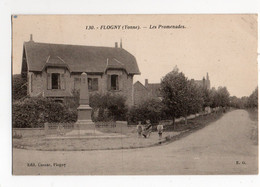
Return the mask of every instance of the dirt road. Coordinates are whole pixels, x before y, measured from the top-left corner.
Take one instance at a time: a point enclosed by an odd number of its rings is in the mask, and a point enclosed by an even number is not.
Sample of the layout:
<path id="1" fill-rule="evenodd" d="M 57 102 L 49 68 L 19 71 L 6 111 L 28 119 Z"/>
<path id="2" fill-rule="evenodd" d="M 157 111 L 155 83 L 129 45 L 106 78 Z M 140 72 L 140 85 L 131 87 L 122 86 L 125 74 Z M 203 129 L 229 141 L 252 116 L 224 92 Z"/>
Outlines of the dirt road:
<path id="1" fill-rule="evenodd" d="M 208 126 L 182 139 L 166 145 L 155 147 L 139 149 L 125 150 L 89 151 L 67 152 L 58 152 L 36 151 L 13 149 L 13 168 L 14 174 L 21 174 L 62 175 L 70 174 L 83 175 L 106 175 L 135 174 L 139 175 L 156 174 L 258 174 L 258 145 L 253 145 L 253 141 L 250 139 L 252 126 L 253 122 L 250 120 L 247 112 L 243 110 L 237 110 L 225 114 L 222 118 Z M 56 164 L 66 164 L 59 166 Z M 28 166 L 31 162 L 32 166 Z"/>

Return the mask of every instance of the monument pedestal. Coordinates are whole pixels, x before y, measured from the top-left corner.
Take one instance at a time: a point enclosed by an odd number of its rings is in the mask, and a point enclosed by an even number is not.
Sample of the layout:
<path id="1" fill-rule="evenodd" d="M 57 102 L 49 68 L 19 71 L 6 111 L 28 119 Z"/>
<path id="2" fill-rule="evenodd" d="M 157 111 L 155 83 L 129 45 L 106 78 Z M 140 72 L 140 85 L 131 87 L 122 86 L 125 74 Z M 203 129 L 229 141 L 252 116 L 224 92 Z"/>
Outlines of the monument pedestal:
<path id="1" fill-rule="evenodd" d="M 91 119 L 91 114 L 92 108 L 87 104 L 80 105 L 77 109 L 78 111 L 78 119 L 76 123 L 74 124 L 74 128 L 75 130 L 84 131 L 88 130 L 88 133 L 95 133 L 95 125 L 93 121 Z"/>

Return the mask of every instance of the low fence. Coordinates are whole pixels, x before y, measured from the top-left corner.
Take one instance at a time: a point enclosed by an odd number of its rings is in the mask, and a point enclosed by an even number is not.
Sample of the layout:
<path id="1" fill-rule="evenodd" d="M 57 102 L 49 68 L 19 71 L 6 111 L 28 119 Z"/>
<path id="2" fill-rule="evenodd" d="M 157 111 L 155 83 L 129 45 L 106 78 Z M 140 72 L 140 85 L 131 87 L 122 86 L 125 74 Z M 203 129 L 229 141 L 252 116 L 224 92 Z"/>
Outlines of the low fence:
<path id="1" fill-rule="evenodd" d="M 126 133 L 131 132 L 131 130 L 132 128 L 127 126 L 127 122 L 123 121 L 110 121 L 106 122 L 95 122 L 95 129 L 102 132 L 111 133 Z M 71 131 L 74 130 L 74 123 L 45 123 L 44 131 L 46 136 L 49 135 L 65 135 L 66 133 Z"/>
<path id="2" fill-rule="evenodd" d="M 108 122 L 96 122 L 95 125 L 96 125 L 96 129 L 102 132 L 111 133 L 119 133 L 126 134 L 132 132 L 133 128 L 133 126 L 128 126 L 127 122 L 125 121 L 110 121 Z M 134 127 L 135 129 L 135 126 Z"/>
<path id="3" fill-rule="evenodd" d="M 74 128 L 74 123 L 45 123 L 44 126 L 45 135 L 53 135 L 55 134 L 60 135 L 64 135 L 68 132 L 72 131 Z"/>
<path id="4" fill-rule="evenodd" d="M 13 135 L 13 137 L 16 138 L 28 137 L 35 136 L 44 136 L 45 134 L 44 128 L 14 128 L 12 129 Z"/>
<path id="5" fill-rule="evenodd" d="M 111 128 L 115 128 L 116 126 L 116 122 L 114 121 L 102 122 L 98 121 L 100 122 L 95 122 L 95 123 L 96 128 L 104 128 L 108 127 Z"/>

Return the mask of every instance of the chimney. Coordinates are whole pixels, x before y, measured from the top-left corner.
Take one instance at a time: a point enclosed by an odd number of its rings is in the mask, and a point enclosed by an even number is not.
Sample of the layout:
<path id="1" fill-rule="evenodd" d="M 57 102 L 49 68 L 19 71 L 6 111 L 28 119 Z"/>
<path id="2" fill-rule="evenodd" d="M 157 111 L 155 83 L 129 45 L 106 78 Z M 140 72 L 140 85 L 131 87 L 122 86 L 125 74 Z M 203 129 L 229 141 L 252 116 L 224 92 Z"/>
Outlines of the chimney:
<path id="1" fill-rule="evenodd" d="M 149 86 L 148 85 L 148 79 L 145 79 L 145 87 Z"/>
<path id="2" fill-rule="evenodd" d="M 30 41 L 33 41 L 33 36 L 34 35 L 30 34 Z"/>
<path id="3" fill-rule="evenodd" d="M 122 39 L 120 39 L 120 48 L 122 48 Z"/>
<path id="4" fill-rule="evenodd" d="M 115 42 L 115 48 L 118 48 L 118 42 Z"/>
<path id="5" fill-rule="evenodd" d="M 207 71 L 207 80 L 209 80 L 209 76 Z"/>

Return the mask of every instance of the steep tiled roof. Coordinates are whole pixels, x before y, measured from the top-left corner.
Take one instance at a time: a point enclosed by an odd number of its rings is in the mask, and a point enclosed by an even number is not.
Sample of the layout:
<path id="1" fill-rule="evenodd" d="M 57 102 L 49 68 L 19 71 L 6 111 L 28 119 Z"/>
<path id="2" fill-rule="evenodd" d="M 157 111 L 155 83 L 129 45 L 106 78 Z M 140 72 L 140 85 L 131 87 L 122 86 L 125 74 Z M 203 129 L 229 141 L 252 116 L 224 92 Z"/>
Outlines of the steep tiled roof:
<path id="1" fill-rule="evenodd" d="M 125 69 L 127 73 L 132 74 L 140 74 L 138 66 L 135 57 L 124 49 L 123 48 L 103 47 L 88 46 L 72 45 L 56 44 L 40 43 L 30 41 L 24 43 L 24 48 L 26 56 L 29 71 L 42 71 L 46 64 L 56 65 L 61 66 L 63 63 L 67 65 L 71 72 L 87 72 L 102 73 L 106 70 L 108 63 L 107 65 L 108 60 L 112 66 L 118 66 Z"/>
<path id="2" fill-rule="evenodd" d="M 160 83 L 148 83 L 148 85 L 146 86 L 150 93 L 154 96 L 160 97 L 161 95 L 160 89 L 161 85 Z"/>
<path id="3" fill-rule="evenodd" d="M 144 90 L 148 90 L 147 89 L 140 81 L 138 81 L 134 83 L 134 87 L 137 87 L 138 85 L 144 89 Z"/>

